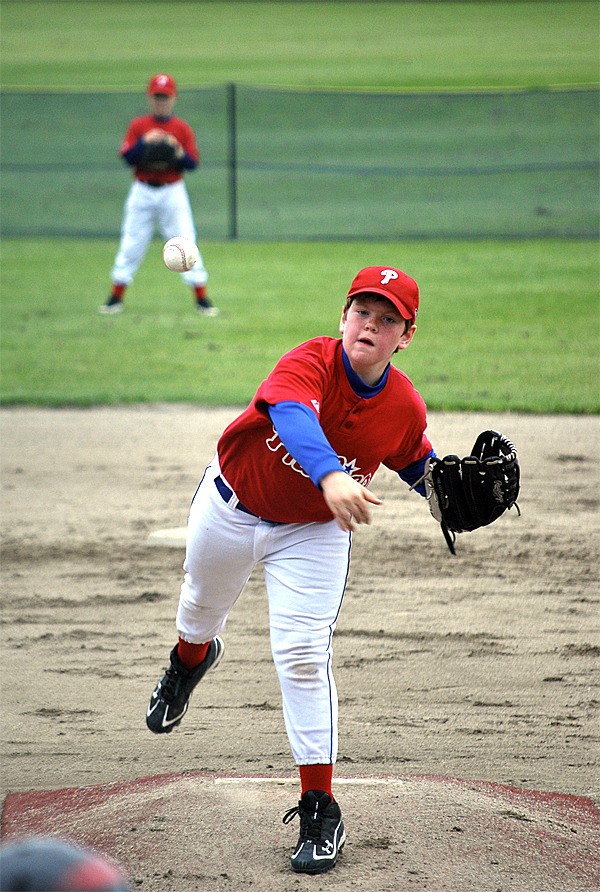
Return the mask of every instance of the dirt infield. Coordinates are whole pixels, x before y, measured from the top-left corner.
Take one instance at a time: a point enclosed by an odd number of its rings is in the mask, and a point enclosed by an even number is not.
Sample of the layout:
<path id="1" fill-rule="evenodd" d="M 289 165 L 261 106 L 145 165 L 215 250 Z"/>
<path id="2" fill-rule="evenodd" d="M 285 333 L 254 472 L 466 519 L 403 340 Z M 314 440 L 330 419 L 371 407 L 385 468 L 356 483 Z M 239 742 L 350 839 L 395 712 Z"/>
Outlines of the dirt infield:
<path id="1" fill-rule="evenodd" d="M 174 621 L 183 557 L 181 549 L 149 547 L 147 538 L 155 529 L 184 527 L 189 502 L 222 428 L 237 412 L 181 406 L 154 406 L 87 410 L 4 409 L 0 414 L 2 433 L 2 793 L 105 784 L 159 775 L 208 773 L 290 779 L 284 807 L 295 805 L 295 772 L 284 731 L 277 682 L 269 651 L 266 601 L 260 572 L 254 573 L 225 630 L 226 654 L 222 664 L 198 691 L 182 728 L 162 739 L 148 734 L 144 722 L 145 705 L 175 639 Z M 522 463 L 521 518 L 512 510 L 492 527 L 458 537 L 456 558 L 451 556 L 424 503 L 386 470 L 379 471 L 371 488 L 384 499 L 371 525 L 355 534 L 351 576 L 335 639 L 334 663 L 340 698 L 340 779 L 439 776 L 596 798 L 599 793 L 599 635 L 598 418 L 431 413 L 429 433 L 438 452 L 468 452 L 478 431 L 492 425 L 516 442 Z M 397 840 L 393 815 L 372 805 L 373 790 L 340 786 L 339 798 L 362 823 L 360 836 L 410 852 L 381 866 L 381 889 L 396 889 L 394 873 L 404 863 L 406 889 L 445 889 L 411 870 L 430 847 L 426 820 L 413 839 L 405 813 Z M 203 832 L 204 849 L 217 853 L 221 869 L 205 870 L 207 889 L 250 888 L 237 838 L 225 821 L 212 819 Z M 285 874 L 285 858 L 295 839 L 295 828 L 276 828 L 284 871 L 259 883 L 261 890 L 301 889 L 311 881 Z M 134 862 L 127 864 L 143 890 L 187 889 Z M 364 885 L 361 872 L 349 870 L 347 859 L 343 881 L 315 880 L 310 889 Z M 283 797 L 266 794 L 260 822 L 278 825 Z M 163 852 L 163 867 L 177 873 L 190 841 Z M 510 889 L 490 879 L 473 890 Z"/>

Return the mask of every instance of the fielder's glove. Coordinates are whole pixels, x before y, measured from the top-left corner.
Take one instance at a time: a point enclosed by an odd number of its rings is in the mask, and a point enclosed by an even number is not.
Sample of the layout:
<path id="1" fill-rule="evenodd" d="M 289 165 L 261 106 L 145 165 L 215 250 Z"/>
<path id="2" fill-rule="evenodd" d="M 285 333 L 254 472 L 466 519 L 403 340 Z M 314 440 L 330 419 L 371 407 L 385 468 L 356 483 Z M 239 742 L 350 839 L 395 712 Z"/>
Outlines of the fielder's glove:
<path id="1" fill-rule="evenodd" d="M 169 141 L 164 140 L 145 143 L 140 160 L 140 166 L 146 170 L 163 171 L 169 169 L 173 169 L 178 167 L 177 154 L 176 146 Z"/>
<path id="2" fill-rule="evenodd" d="M 474 530 L 493 522 L 514 505 L 520 516 L 520 511 L 516 502 L 520 486 L 520 469 L 515 446 L 502 434 L 492 430 L 488 430 L 479 434 L 472 449 L 472 454 L 462 459 L 455 455 L 430 459 L 424 481 L 431 514 L 440 524 L 450 552 L 456 554 L 454 546 L 457 533 Z"/>

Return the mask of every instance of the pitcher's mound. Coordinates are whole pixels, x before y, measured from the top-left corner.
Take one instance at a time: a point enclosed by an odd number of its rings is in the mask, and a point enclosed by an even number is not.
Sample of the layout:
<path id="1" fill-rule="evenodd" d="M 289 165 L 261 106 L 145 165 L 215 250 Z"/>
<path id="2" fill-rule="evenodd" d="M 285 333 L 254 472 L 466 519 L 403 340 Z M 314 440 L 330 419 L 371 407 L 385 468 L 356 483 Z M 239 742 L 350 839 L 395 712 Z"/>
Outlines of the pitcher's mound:
<path id="1" fill-rule="evenodd" d="M 273 778 L 221 776 L 195 773 L 184 775 L 165 775 L 111 784 L 59 790 L 11 793 L 4 800 L 1 832 L 5 840 L 25 834 L 56 835 L 79 842 L 115 859 L 142 892 L 207 892 L 247 890 L 286 892 L 332 890 L 339 892 L 401 892 L 406 889 L 439 892 L 598 892 L 600 885 L 600 814 L 591 799 L 438 776 L 420 776 L 335 779 L 335 792 L 342 809 L 348 838 L 335 870 L 319 877 L 302 877 L 290 871 L 289 858 L 297 838 L 298 820 L 285 827 L 280 818 L 296 803 L 300 793 L 296 781 Z"/>

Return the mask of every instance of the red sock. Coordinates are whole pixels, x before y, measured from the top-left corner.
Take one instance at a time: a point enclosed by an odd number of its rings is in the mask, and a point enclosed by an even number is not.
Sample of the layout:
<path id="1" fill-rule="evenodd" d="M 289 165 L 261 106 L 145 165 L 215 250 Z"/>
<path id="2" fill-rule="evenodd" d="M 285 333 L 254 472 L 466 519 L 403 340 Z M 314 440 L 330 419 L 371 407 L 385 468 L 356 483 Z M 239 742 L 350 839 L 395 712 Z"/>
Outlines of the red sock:
<path id="1" fill-rule="evenodd" d="M 123 299 L 124 294 L 127 287 L 125 284 L 117 283 L 113 283 L 112 296 L 118 299 Z"/>
<path id="2" fill-rule="evenodd" d="M 206 298 L 206 286 L 195 286 L 194 289 L 195 295 L 197 300 Z"/>
<path id="3" fill-rule="evenodd" d="M 196 668 L 205 658 L 210 645 L 210 641 L 202 644 L 196 644 L 188 642 L 179 637 L 177 649 L 177 655 L 179 660 L 186 669 L 190 670 Z"/>
<path id="4" fill-rule="evenodd" d="M 311 765 L 300 765 L 299 768 L 302 792 L 302 796 L 309 790 L 320 790 L 326 792 L 333 798 L 332 788 L 333 764 L 313 764 Z"/>

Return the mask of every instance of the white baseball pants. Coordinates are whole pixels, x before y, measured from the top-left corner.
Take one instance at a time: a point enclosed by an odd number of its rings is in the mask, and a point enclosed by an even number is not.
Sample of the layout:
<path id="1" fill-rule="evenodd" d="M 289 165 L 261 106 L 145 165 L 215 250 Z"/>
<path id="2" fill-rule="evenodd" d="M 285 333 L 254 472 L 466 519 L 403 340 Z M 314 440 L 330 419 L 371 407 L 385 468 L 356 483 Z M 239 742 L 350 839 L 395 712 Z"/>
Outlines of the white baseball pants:
<path id="1" fill-rule="evenodd" d="M 175 236 L 184 236 L 196 242 L 196 231 L 187 189 L 183 180 L 157 188 L 149 186 L 135 179 L 130 188 L 125 204 L 120 243 L 111 274 L 112 281 L 127 285 L 131 283 L 157 229 L 165 241 Z M 191 287 L 206 285 L 208 277 L 201 255 L 199 261 L 191 270 L 180 274 L 184 282 Z"/>
<path id="2" fill-rule="evenodd" d="M 184 575 L 176 621 L 178 634 L 185 640 L 195 643 L 207 642 L 222 630 L 255 565 L 262 562 L 268 599 L 271 649 L 281 689 L 285 725 L 292 752 L 297 764 L 327 764 L 336 762 L 338 742 L 338 699 L 332 668 L 332 638 L 345 590 L 350 561 L 351 535 L 339 528 L 335 522 L 274 525 L 238 510 L 235 496 L 226 504 L 213 482 L 220 471 L 216 457 L 206 471 L 190 508 Z"/>

